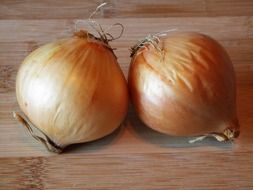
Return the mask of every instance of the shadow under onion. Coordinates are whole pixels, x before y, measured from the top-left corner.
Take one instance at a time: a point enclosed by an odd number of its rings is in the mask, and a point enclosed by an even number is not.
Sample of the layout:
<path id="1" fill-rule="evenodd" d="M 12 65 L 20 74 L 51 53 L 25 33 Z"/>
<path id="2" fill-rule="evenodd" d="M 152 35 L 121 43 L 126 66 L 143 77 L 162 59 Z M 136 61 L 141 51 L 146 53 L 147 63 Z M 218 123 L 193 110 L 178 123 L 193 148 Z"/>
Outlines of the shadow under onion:
<path id="1" fill-rule="evenodd" d="M 70 144 L 72 145 L 67 146 L 61 154 L 65 154 L 82 153 L 89 153 L 97 151 L 106 147 L 107 146 L 108 146 L 118 139 L 121 135 L 124 129 L 125 125 L 124 121 L 122 124 L 122 125 L 113 132 L 110 134 L 106 136 L 96 140 L 88 142 L 75 144 Z"/>
<path id="2" fill-rule="evenodd" d="M 161 147 L 174 148 L 185 148 L 202 147 L 206 146 L 216 147 L 220 149 L 231 149 L 235 146 L 233 141 L 221 142 L 217 141 L 215 138 L 209 137 L 206 138 L 201 141 L 199 141 L 194 143 L 190 143 L 188 142 L 194 138 L 195 137 L 184 137 L 172 136 L 158 132 L 150 128 L 143 123 L 138 117 L 136 113 L 133 108 L 131 108 L 131 112 L 128 117 L 128 120 L 131 124 L 136 135 L 137 135 L 144 140 L 149 143 L 154 144 Z"/>

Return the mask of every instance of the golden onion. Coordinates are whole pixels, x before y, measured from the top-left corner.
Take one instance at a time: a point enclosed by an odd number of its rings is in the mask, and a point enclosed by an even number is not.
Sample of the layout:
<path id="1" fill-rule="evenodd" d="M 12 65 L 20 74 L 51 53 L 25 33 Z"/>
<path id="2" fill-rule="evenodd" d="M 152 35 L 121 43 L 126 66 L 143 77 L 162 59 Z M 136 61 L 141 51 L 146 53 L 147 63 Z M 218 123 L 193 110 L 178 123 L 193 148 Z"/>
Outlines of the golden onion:
<path id="1" fill-rule="evenodd" d="M 44 139 L 35 135 L 34 136 L 39 140 L 45 143 L 49 150 L 56 152 L 61 152 L 63 148 L 71 144 L 91 141 L 100 138 L 113 132 L 121 123 L 127 113 L 128 103 L 128 93 L 126 81 L 115 56 L 109 45 L 85 31 L 81 31 L 73 37 L 47 44 L 33 51 L 23 62 L 18 72 L 16 82 L 16 94 L 18 103 L 23 113 L 24 117 L 15 113 L 15 115 L 23 124 L 31 130 L 30 125 L 32 124 L 42 132 L 47 137 Z"/>
<path id="2" fill-rule="evenodd" d="M 215 40 L 205 35 L 192 32 L 183 32 L 179 33 L 172 33 L 162 38 L 155 36 L 148 37 L 142 41 L 133 48 L 131 65 L 129 72 L 129 86 L 132 102 L 138 115 L 145 124 L 153 129 L 170 135 L 183 136 L 188 136 L 203 135 L 198 140 L 202 139 L 207 136 L 215 136 L 217 140 L 222 141 L 235 138 L 239 135 L 239 127 L 236 110 L 236 90 L 235 75 L 232 63 L 228 55 L 222 46 Z"/>

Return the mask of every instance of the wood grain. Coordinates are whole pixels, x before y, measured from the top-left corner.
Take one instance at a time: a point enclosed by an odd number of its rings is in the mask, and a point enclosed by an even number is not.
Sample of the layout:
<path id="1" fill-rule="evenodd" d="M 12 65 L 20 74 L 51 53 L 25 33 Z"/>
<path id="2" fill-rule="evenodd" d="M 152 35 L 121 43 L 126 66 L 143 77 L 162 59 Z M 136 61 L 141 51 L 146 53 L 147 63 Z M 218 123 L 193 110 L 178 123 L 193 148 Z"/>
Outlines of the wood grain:
<path id="1" fill-rule="evenodd" d="M 77 155 L 47 157 L 25 158 L 4 158 L 0 159 L 1 174 L 0 175 L 1 179 L 6 179 L 6 183 L 0 183 L 1 189 L 7 190 L 18 189 L 58 189 L 59 186 L 62 189 L 120 189 L 144 189 L 148 190 L 159 189 L 168 189 L 168 184 L 171 189 L 204 190 L 202 189 L 213 190 L 221 190 L 228 189 L 232 190 L 245 189 L 251 189 L 253 185 L 252 176 L 246 174 L 252 173 L 253 167 L 253 161 L 246 158 L 247 152 L 242 152 L 239 154 L 235 152 L 217 151 L 210 156 L 204 152 L 192 150 L 190 153 L 143 154 L 105 155 L 99 155 L 93 156 L 77 154 Z M 7 178 L 10 170 L 14 172 Z M 247 162 L 247 164 L 237 164 Z"/>
<path id="2" fill-rule="evenodd" d="M 208 139 L 194 144 L 189 144 L 189 137 L 174 137 L 161 134 L 146 127 L 137 117 L 131 105 L 123 125 L 111 135 L 96 141 L 68 147 L 65 153 L 58 155 L 47 152 L 45 148 L 31 137 L 12 117 L 12 110 L 19 110 L 15 96 L 15 79 L 18 68 L 23 59 L 33 50 L 40 46 L 53 40 L 72 36 L 73 32 L 80 29 L 87 29 L 91 31 L 85 19 L 96 6 L 103 1 L 97 0 L 91 1 L 75 0 L 77 1 L 2 0 L 0 4 L 0 190 L 27 189 L 146 189 L 206 189 L 249 190 L 253 189 L 253 108 L 253 1 L 249 0 L 238 1 L 234 0 L 183 0 L 177 1 L 169 0 L 153 1 L 155 0 L 137 1 L 110 0 L 110 5 L 102 9 L 97 16 L 97 20 L 105 29 L 118 21 L 125 26 L 124 36 L 110 44 L 117 48 L 115 51 L 120 65 L 126 77 L 128 72 L 130 60 L 129 48 L 145 36 L 175 27 L 179 31 L 198 31 L 211 36 L 216 39 L 226 48 L 233 62 L 237 77 L 237 97 L 238 113 L 241 126 L 241 135 L 235 142 L 219 143 L 212 139 Z M 119 28 L 112 28 L 111 33 L 116 36 L 119 32 Z"/>
<path id="3" fill-rule="evenodd" d="M 149 0 L 142 1 L 130 0 L 126 1 L 122 0 L 107 0 L 108 6 L 102 8 L 98 15 L 99 17 L 108 18 L 126 18 L 133 17 L 138 18 L 149 17 L 165 17 L 194 16 L 198 17 L 206 16 L 210 17 L 217 16 L 252 16 L 253 12 L 253 0 L 177 0 L 179 1 L 171 0 L 159 0 L 161 1 Z M 79 0 L 71 1 L 64 0 L 62 1 L 58 0 L 54 1 L 46 0 L 42 1 L 38 0 L 1 0 L 0 9 L 0 19 L 83 19 L 88 18 L 90 14 L 96 6 L 105 1 L 98 0 L 88 1 Z"/>

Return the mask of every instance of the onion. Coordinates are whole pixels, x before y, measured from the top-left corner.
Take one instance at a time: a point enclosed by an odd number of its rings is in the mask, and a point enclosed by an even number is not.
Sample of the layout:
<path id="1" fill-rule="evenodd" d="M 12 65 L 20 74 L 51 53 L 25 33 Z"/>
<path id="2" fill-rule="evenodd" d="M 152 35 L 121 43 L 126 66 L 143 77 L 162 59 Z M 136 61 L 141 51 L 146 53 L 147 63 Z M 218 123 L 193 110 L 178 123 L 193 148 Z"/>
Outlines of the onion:
<path id="1" fill-rule="evenodd" d="M 60 40 L 55 42 L 44 45 L 33 52 L 25 59 L 18 71 L 16 82 L 16 94 L 18 103 L 23 113 L 24 117 L 15 113 L 16 118 L 20 121 L 32 132 L 31 125 L 39 129 L 47 138 L 38 137 L 32 133 L 34 137 L 44 143 L 50 151 L 61 152 L 63 148 L 71 144 L 91 141 L 100 138 L 113 132 L 121 123 L 127 113 L 128 103 L 128 95 L 127 84 L 123 74 L 117 62 L 115 55 L 105 39 L 96 38 L 92 35 L 84 31 L 80 31 L 72 38 Z"/>
<path id="2" fill-rule="evenodd" d="M 162 38 L 158 36 L 149 36 L 132 48 L 132 59 L 129 74 L 129 88 L 132 102 L 138 115 L 145 124 L 155 130 L 166 134 L 178 136 L 195 136 L 202 135 L 195 140 L 201 140 L 207 136 L 214 136 L 220 141 L 224 141 L 235 138 L 239 135 L 239 127 L 236 110 L 236 92 L 235 75 L 232 63 L 228 55 L 222 46 L 215 40 L 205 35 L 192 32 L 185 32 L 177 33 L 173 32 L 166 37 Z"/>

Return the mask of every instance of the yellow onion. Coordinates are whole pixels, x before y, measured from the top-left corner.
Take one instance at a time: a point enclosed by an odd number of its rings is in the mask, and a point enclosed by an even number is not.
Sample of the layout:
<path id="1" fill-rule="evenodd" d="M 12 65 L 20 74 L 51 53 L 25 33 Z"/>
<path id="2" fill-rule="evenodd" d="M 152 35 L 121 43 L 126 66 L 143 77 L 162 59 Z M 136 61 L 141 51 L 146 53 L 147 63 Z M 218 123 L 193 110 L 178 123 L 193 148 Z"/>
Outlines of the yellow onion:
<path id="1" fill-rule="evenodd" d="M 145 124 L 153 129 L 166 134 L 178 136 L 195 136 L 202 135 L 198 140 L 202 139 L 207 136 L 214 136 L 220 141 L 232 139 L 239 135 L 239 127 L 236 110 L 236 92 L 235 75 L 232 63 L 228 55 L 222 46 L 215 40 L 205 35 L 192 32 L 185 32 L 177 33 L 173 32 L 165 37 L 150 36 L 145 39 L 132 48 L 132 59 L 129 74 L 129 86 L 132 102 L 138 115 Z"/>
<path id="2" fill-rule="evenodd" d="M 74 37 L 53 42 L 40 47 L 31 53 L 23 62 L 18 72 L 16 82 L 16 94 L 18 103 L 25 117 L 15 114 L 16 117 L 31 131 L 31 124 L 40 130 L 47 138 L 42 138 L 34 135 L 37 139 L 45 143 L 49 150 L 59 152 L 67 145 L 95 140 L 111 133 L 120 125 L 126 114 L 128 106 L 128 93 L 126 81 L 115 56 L 112 50 L 108 44 L 88 33 L 84 31 L 79 31 Z"/>

